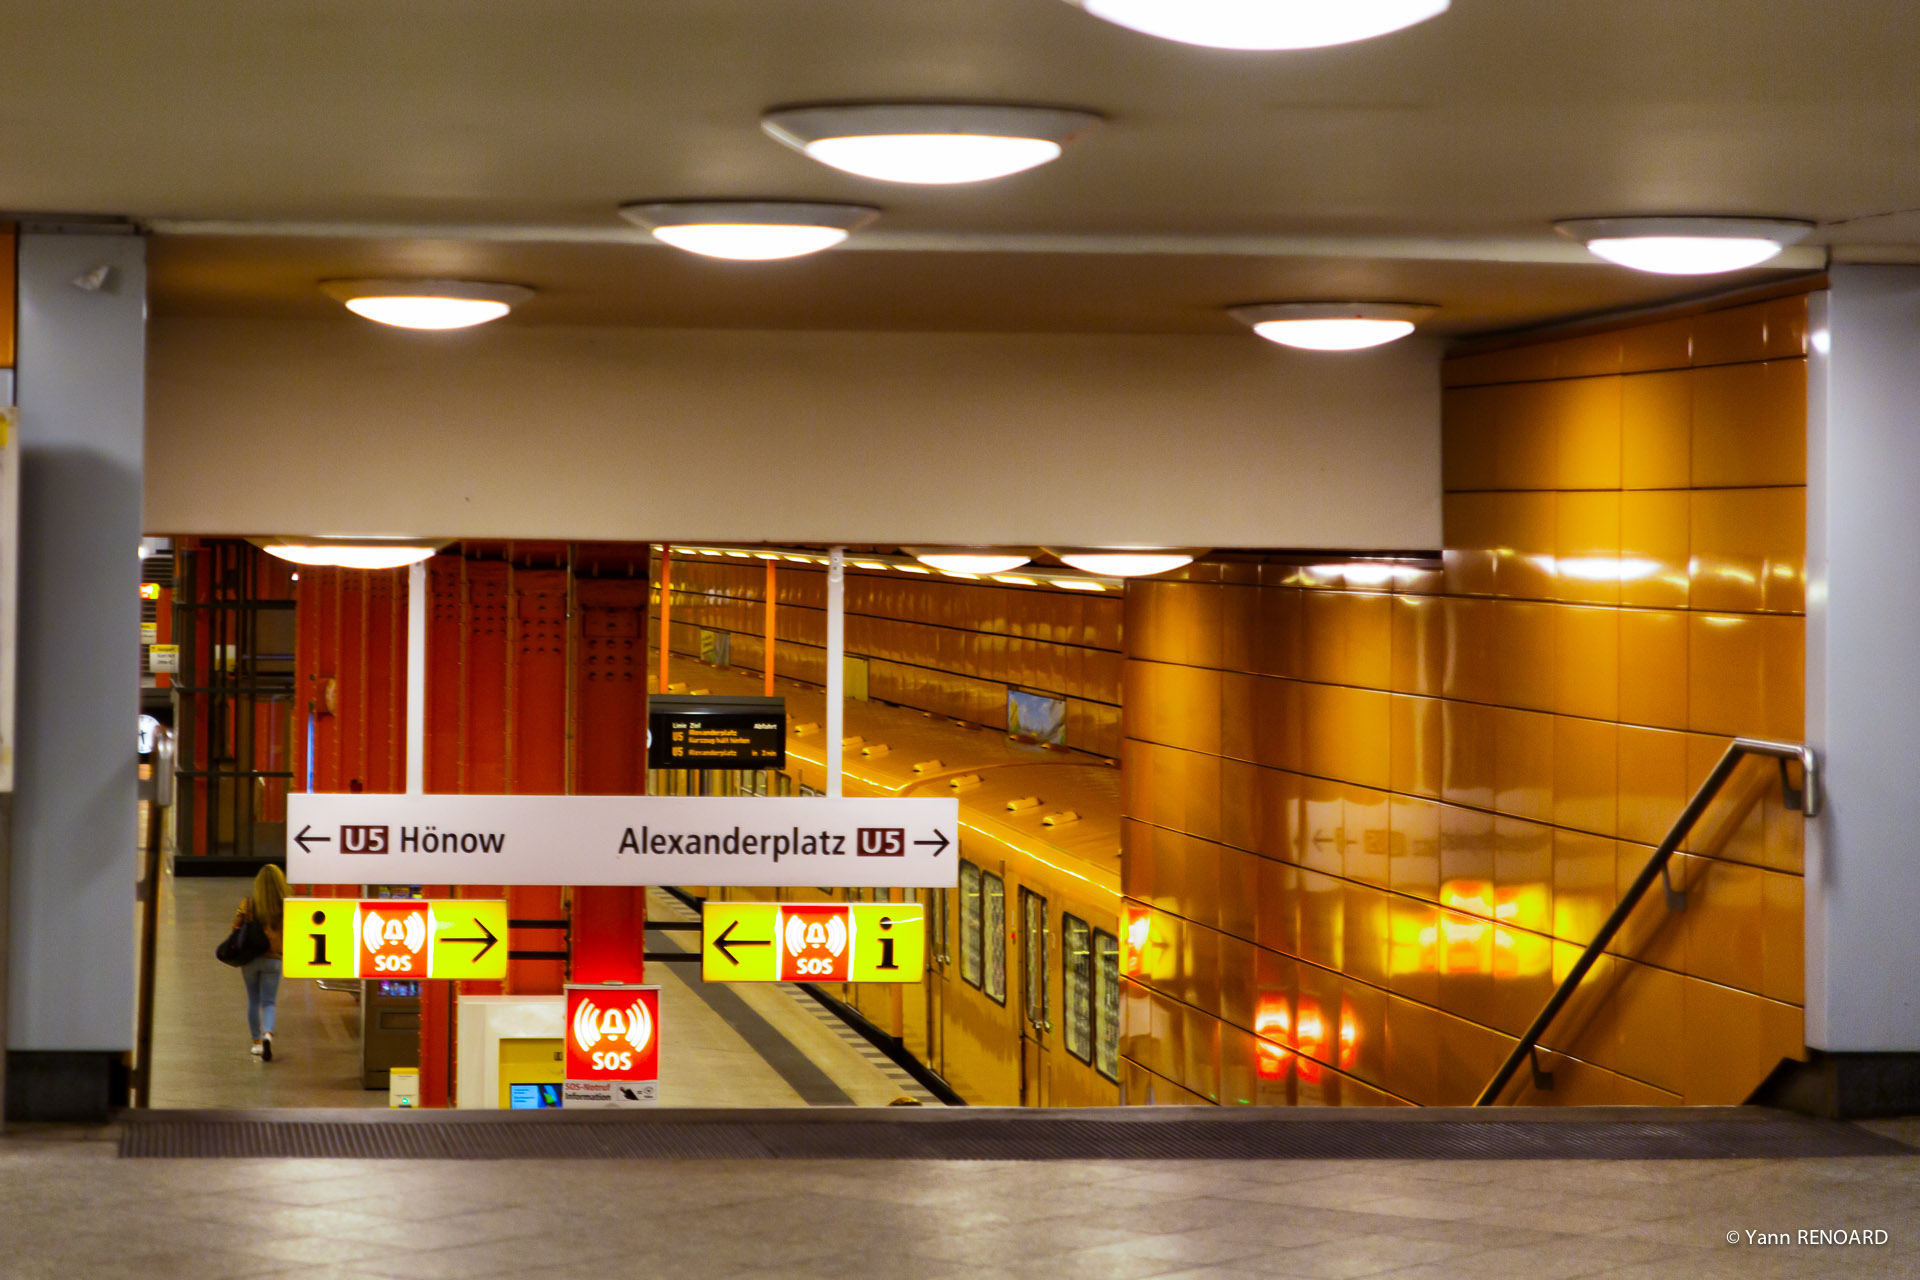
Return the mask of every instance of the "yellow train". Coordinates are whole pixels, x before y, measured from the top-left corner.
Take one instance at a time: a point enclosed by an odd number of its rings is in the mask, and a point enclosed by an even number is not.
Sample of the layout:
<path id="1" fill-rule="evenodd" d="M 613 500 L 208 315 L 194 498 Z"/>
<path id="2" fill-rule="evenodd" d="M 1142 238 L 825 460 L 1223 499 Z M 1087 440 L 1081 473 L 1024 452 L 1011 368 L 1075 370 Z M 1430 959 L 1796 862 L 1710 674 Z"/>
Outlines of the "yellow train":
<path id="1" fill-rule="evenodd" d="M 881 702 L 846 702 L 843 745 L 844 793 L 849 796 L 956 796 L 960 803 L 959 884 L 955 890 L 783 890 L 683 888 L 700 898 L 883 901 L 914 893 L 929 910 L 928 970 L 918 984 L 834 984 L 828 987 L 940 1076 L 967 1102 L 982 1105 L 1077 1106 L 1118 1105 L 1120 1098 L 1121 989 L 1119 768 L 1101 758 L 1055 747 L 1016 742 L 997 732 Z M 784 771 L 656 772 L 649 777 L 653 794 L 819 794 L 825 790 L 824 696 L 818 689 L 781 681 L 790 727 Z M 685 660 L 675 668 L 699 693 L 759 694 L 760 680 Z"/>

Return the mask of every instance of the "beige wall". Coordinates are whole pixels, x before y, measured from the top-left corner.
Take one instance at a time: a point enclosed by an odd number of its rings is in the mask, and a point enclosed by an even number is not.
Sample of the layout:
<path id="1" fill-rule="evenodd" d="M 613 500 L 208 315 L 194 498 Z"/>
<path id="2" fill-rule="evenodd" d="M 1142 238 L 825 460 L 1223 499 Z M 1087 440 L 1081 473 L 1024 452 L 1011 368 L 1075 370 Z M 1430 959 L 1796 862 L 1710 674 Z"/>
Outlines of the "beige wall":
<path id="1" fill-rule="evenodd" d="M 469 537 L 1200 545 L 1218 547 L 1424 548 L 1440 545 L 1438 347 L 1414 340 L 1364 354 L 1308 356 L 1246 337 L 629 330 L 506 326 L 448 335 L 414 335 L 356 323 L 159 318 L 151 324 L 145 528 L 162 533 L 378 533 Z"/>

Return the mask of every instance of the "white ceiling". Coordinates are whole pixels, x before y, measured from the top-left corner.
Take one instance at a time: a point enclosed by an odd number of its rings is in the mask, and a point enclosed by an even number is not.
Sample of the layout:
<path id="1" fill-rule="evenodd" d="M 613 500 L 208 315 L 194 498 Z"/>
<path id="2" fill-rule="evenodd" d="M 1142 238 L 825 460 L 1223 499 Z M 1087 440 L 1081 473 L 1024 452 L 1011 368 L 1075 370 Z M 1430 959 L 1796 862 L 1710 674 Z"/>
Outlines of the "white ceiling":
<path id="1" fill-rule="evenodd" d="M 1096 21 L 1059 0 L 195 0 L 159 9 L 134 0 L 0 0 L 8 85 L 0 105 L 0 208 L 159 219 L 154 302 L 161 312 L 309 308 L 314 274 L 363 274 L 384 262 L 443 261 L 536 284 L 558 298 L 523 321 L 938 327 L 926 291 L 957 280 L 967 295 L 958 327 L 1210 328 L 1227 302 L 1362 290 L 1443 303 L 1443 329 L 1479 331 L 1680 295 L 1701 287 L 1577 263 L 1548 227 L 1554 217 L 1631 212 L 1768 214 L 1820 219 L 1817 241 L 1851 254 L 1901 256 L 1920 240 L 1920 5 L 1894 0 L 1458 0 L 1442 19 L 1358 46 L 1284 54 L 1223 53 L 1160 42 Z M 1099 110 L 1109 122 L 1054 164 L 995 183 L 948 189 L 888 187 L 825 169 L 761 135 L 758 114 L 778 102 L 879 97 L 1041 102 Z M 623 200 L 733 196 L 858 200 L 885 208 L 871 252 L 752 276 L 618 243 L 553 245 L 569 236 L 620 236 L 614 209 Z M 297 223 L 324 236 L 232 239 L 204 223 Z M 1058 238 L 1092 236 L 1101 254 L 1065 254 Z M 1036 300 L 1033 284 L 1093 290 Z"/>

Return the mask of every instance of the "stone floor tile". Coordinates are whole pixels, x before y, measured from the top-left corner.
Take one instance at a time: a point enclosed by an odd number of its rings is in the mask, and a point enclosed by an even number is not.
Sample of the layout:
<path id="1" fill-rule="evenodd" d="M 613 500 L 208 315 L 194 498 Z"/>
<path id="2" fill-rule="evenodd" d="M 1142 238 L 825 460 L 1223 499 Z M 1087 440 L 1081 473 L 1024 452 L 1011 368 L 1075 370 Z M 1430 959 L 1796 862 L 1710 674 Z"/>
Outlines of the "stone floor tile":
<path id="1" fill-rule="evenodd" d="M 253 1247 L 264 1256 L 284 1260 L 290 1266 L 341 1266 L 391 1254 L 392 1247 L 346 1237 L 313 1236 L 282 1238 L 260 1242 Z"/>
<path id="2" fill-rule="evenodd" d="M 1387 1217 L 1398 1217 L 1434 1220 L 1461 1220 L 1475 1217 L 1487 1207 L 1484 1200 L 1462 1198 L 1452 1199 L 1439 1195 L 1416 1194 L 1412 1195 L 1401 1194 L 1360 1201 L 1353 1205 L 1357 1210 Z"/>
<path id="3" fill-rule="evenodd" d="M 1448 1262 L 1458 1266 L 1460 1275 L 1470 1274 L 1473 1266 L 1462 1258 L 1484 1250 L 1484 1246 L 1379 1233 L 1332 1240 L 1287 1251 L 1283 1263 L 1290 1273 L 1319 1280 L 1355 1280 L 1414 1265 Z"/>

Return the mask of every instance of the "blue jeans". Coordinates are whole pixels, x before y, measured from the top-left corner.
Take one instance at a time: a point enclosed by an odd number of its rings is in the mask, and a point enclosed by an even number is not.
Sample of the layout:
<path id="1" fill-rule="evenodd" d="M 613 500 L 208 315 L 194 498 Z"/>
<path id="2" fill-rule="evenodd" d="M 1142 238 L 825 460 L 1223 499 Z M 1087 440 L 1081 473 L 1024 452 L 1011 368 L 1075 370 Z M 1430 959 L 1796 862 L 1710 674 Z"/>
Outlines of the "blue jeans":
<path id="1" fill-rule="evenodd" d="M 274 1030 L 277 994 L 282 972 L 282 961 L 279 957 L 263 956 L 248 962 L 242 969 L 248 1001 L 248 1019 L 251 1037 L 257 1041 Z"/>

